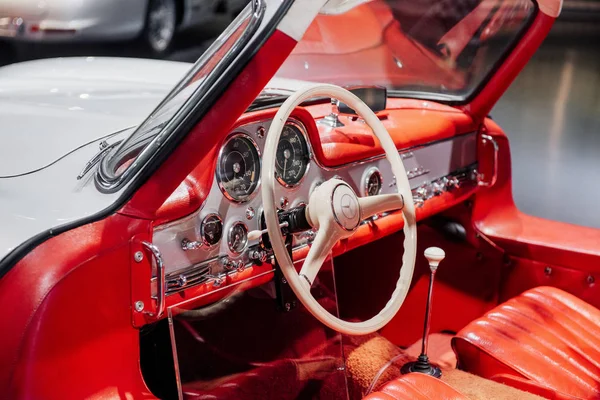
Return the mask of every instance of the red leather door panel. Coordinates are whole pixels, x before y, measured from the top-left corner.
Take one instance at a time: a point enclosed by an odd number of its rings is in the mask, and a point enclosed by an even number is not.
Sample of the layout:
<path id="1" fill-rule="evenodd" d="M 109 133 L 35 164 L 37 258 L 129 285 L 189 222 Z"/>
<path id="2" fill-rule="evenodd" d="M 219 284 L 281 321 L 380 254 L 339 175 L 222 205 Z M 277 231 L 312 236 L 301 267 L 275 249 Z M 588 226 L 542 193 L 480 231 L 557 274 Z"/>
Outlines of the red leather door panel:
<path id="1" fill-rule="evenodd" d="M 595 282 L 600 276 L 600 230 L 540 218 L 525 214 L 517 209 L 512 196 L 511 163 L 509 143 L 505 134 L 495 122 L 487 119 L 485 123 L 486 134 L 494 138 L 498 146 L 497 180 L 495 185 L 487 190 L 480 191 L 476 194 L 473 212 L 473 220 L 478 230 L 505 251 L 509 257 L 504 273 L 504 280 L 500 290 L 500 300 L 509 299 L 530 288 L 544 285 L 557 287 L 576 295 L 596 307 L 600 307 L 600 286 Z M 479 162 L 486 171 L 493 170 L 493 166 L 485 165 L 493 162 L 494 157 L 479 155 Z"/>

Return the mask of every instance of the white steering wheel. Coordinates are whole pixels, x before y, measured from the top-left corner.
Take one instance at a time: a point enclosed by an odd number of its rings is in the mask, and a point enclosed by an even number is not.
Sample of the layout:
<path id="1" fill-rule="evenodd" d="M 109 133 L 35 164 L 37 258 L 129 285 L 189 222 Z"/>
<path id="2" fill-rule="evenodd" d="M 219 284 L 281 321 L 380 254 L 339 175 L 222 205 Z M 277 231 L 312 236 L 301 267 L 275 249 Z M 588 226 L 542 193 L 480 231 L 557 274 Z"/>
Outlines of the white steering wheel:
<path id="1" fill-rule="evenodd" d="M 332 329 L 345 334 L 362 335 L 377 331 L 387 324 L 395 315 L 404 301 L 413 275 L 416 253 L 416 222 L 415 209 L 409 182 L 404 166 L 394 143 L 389 134 L 379 119 L 365 103 L 349 91 L 334 85 L 317 85 L 300 90 L 286 100 L 277 113 L 268 132 L 263 158 L 262 183 L 261 190 L 266 224 L 273 250 L 284 275 L 295 294 L 308 310 L 321 322 Z M 311 194 L 306 210 L 307 221 L 318 231 L 299 274 L 298 274 L 288 253 L 280 230 L 274 189 L 276 153 L 281 133 L 292 111 L 303 102 L 313 97 L 330 97 L 342 101 L 356 111 L 370 127 L 381 143 L 396 179 L 398 193 L 359 198 L 348 184 L 339 179 L 333 178 L 318 186 Z M 399 279 L 390 300 L 380 312 L 369 320 L 358 322 L 345 321 L 332 314 L 320 305 L 310 292 L 311 286 L 323 263 L 338 240 L 350 237 L 358 227 L 362 220 L 383 212 L 402 209 L 404 220 L 404 251 Z"/>

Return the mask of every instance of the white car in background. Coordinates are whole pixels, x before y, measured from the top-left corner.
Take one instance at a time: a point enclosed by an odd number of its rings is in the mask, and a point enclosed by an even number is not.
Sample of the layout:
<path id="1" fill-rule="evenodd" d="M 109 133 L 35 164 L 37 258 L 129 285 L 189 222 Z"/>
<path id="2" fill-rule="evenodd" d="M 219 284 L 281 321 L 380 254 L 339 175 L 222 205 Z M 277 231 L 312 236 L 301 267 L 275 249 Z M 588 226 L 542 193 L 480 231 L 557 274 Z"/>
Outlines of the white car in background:
<path id="1" fill-rule="evenodd" d="M 58 42 L 115 41 L 138 39 L 154 56 L 161 56 L 169 51 L 173 43 L 175 32 L 207 22 L 219 11 L 237 13 L 249 0 L 23 0 L 0 0 L 0 38 L 15 42 L 41 42 L 54 43 Z"/>

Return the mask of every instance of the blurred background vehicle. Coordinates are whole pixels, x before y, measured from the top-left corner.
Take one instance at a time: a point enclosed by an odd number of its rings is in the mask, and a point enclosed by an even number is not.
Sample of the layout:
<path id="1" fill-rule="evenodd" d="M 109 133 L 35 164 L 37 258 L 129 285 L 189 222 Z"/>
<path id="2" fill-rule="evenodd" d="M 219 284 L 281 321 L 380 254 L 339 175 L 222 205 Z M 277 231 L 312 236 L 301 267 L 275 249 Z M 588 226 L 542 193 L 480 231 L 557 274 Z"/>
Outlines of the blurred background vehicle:
<path id="1" fill-rule="evenodd" d="M 246 5 L 246 0 L 103 0 L 0 0 L 0 37 L 15 47 L 25 47 L 30 44 L 61 44 L 65 45 L 90 42 L 111 42 L 134 41 L 148 55 L 156 57 L 166 56 L 172 48 L 177 32 L 213 22 L 218 14 L 236 14 Z"/>
<path id="2" fill-rule="evenodd" d="M 597 212 L 597 200 L 600 196 L 600 185 L 595 184 L 599 168 L 600 136 L 600 0 L 565 0 L 562 12 L 547 39 L 493 110 L 491 116 L 503 126 L 511 141 L 513 172 L 513 191 L 517 206 L 527 213 L 545 218 L 600 228 L 600 216 Z M 15 9 L 28 3 L 44 5 L 46 11 L 75 0 L 0 0 L 0 65 L 19 61 L 61 56 L 88 56 L 161 57 L 172 60 L 194 62 L 228 24 L 232 17 L 247 4 L 249 0 L 82 0 L 77 3 L 90 4 L 94 12 L 83 18 L 94 20 L 108 11 L 118 10 L 117 16 L 123 16 L 136 2 L 142 4 L 139 13 L 131 17 L 141 28 L 147 21 L 151 5 L 171 11 L 175 3 L 175 27 L 170 42 L 160 51 L 148 51 L 148 40 L 141 35 L 149 31 L 142 28 L 127 41 L 125 36 L 115 43 L 116 37 L 97 37 L 76 41 L 76 35 L 65 36 L 62 41 L 30 40 L 19 40 L 7 33 L 6 24 L 14 23 Z M 419 6 L 434 10 L 433 4 L 443 3 L 444 0 L 414 0 L 413 8 Z M 82 12 L 75 7 L 64 17 L 69 27 Z M 204 13 L 185 14 L 189 6 L 190 10 L 209 9 Z M 416 28 L 414 34 L 427 35 L 436 33 Z M 161 18 L 173 21 L 173 13 L 165 11 Z M 565 193 L 573 194 L 568 199 L 570 207 L 565 207 Z M 451 0 L 464 2 L 465 7 L 470 7 L 471 0 Z M 445 54 L 449 52 L 443 45 L 438 51 Z"/>

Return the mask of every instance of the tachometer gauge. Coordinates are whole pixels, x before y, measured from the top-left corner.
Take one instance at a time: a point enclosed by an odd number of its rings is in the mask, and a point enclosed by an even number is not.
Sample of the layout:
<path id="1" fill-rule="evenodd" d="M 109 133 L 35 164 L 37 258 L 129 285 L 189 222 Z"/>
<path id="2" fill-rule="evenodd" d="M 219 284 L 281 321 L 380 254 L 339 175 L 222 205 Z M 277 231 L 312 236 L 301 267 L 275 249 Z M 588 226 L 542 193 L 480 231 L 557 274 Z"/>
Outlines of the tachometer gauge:
<path id="1" fill-rule="evenodd" d="M 308 168 L 310 160 L 310 155 L 308 145 L 302 127 L 296 123 L 290 121 L 285 126 L 281 134 L 276 153 L 276 179 L 284 186 L 289 187 L 293 187 L 299 184 L 304 176 Z"/>
<path id="2" fill-rule="evenodd" d="M 229 228 L 228 239 L 228 245 L 231 252 L 238 254 L 242 253 L 245 249 L 247 245 L 248 241 L 248 235 L 247 237 L 248 230 L 245 224 L 241 222 L 237 222 Z"/>
<path id="3" fill-rule="evenodd" d="M 221 150 L 217 168 L 217 182 L 224 195 L 229 199 L 238 202 L 242 202 L 248 200 L 258 186 L 260 175 L 260 160 L 257 146 L 249 137 L 243 134 L 236 134 L 229 138 Z"/>
<path id="4" fill-rule="evenodd" d="M 218 214 L 208 214 L 203 220 L 201 224 L 201 235 L 203 243 L 207 246 L 211 247 L 217 244 L 220 240 L 222 236 L 223 226 L 222 221 Z"/>
<path id="5" fill-rule="evenodd" d="M 364 185 L 363 191 L 364 195 L 369 196 L 374 196 L 380 194 L 382 187 L 382 176 L 377 168 L 373 168 L 368 170 L 365 176 L 363 185 Z"/>

